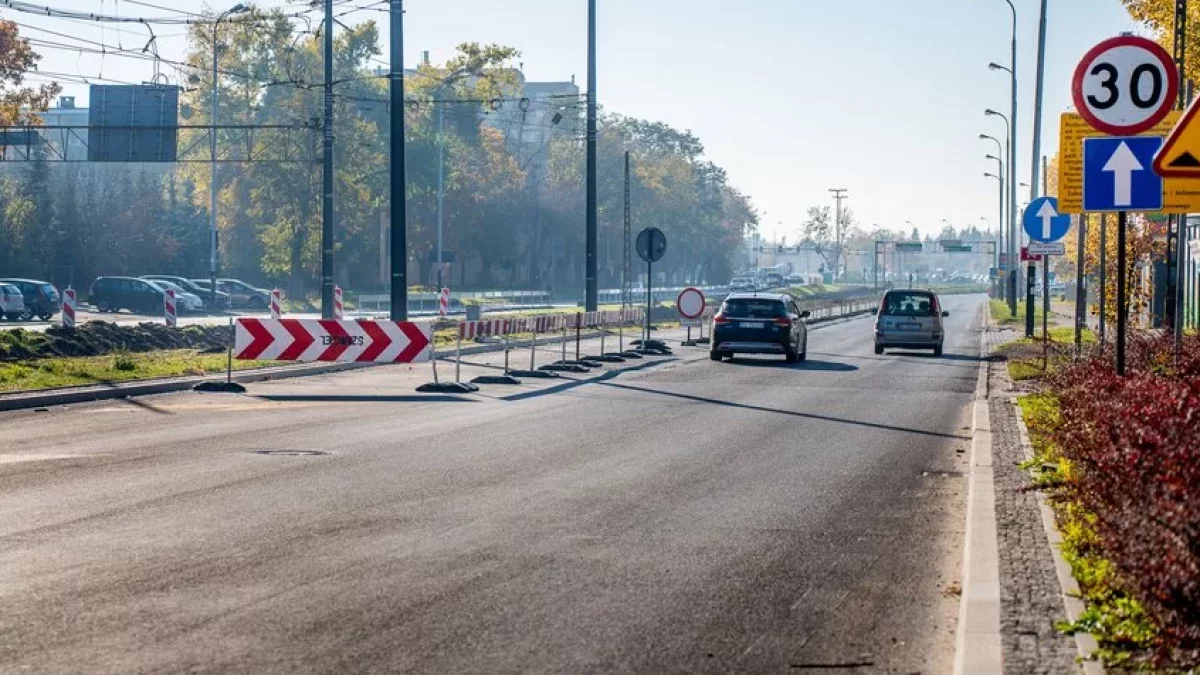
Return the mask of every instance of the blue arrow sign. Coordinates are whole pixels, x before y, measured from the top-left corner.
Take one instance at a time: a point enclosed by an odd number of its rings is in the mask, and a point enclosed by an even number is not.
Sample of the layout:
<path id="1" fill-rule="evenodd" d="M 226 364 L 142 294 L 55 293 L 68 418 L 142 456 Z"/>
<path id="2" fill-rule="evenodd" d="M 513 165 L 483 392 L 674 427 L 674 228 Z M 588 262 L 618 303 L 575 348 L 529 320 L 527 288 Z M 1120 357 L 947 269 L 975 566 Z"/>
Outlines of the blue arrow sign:
<path id="1" fill-rule="evenodd" d="M 1059 240 L 1066 234 L 1070 227 L 1070 215 L 1058 213 L 1058 200 L 1053 197 L 1041 197 L 1032 201 L 1026 208 L 1023 215 L 1023 228 L 1032 241 L 1051 242 Z"/>
<path id="2" fill-rule="evenodd" d="M 1152 136 L 1106 137 L 1085 138 L 1083 142 L 1083 211 L 1157 211 L 1163 208 L 1163 179 L 1153 171 L 1154 157 L 1163 144 L 1163 138 Z"/>

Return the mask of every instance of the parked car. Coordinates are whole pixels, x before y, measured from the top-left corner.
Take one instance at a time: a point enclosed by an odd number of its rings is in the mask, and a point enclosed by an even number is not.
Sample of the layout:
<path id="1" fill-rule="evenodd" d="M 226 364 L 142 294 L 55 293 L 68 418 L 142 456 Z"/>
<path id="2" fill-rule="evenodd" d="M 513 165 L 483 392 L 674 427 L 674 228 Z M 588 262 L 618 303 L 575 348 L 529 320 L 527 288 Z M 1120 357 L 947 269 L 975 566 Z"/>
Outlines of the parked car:
<path id="1" fill-rule="evenodd" d="M 257 288 L 239 280 L 238 279 L 217 279 L 218 290 L 229 295 L 230 307 L 256 309 L 264 309 L 269 306 L 270 291 L 263 289 Z M 206 290 L 209 286 L 208 280 L 199 279 L 191 280 Z"/>
<path id="2" fill-rule="evenodd" d="M 0 319 L 6 318 L 12 321 L 16 321 L 21 319 L 25 313 L 26 308 L 23 295 L 18 287 L 12 284 L 6 283 L 0 283 Z"/>
<path id="3" fill-rule="evenodd" d="M 804 320 L 811 314 L 807 311 L 801 311 L 791 296 L 784 294 L 732 294 L 726 297 L 712 322 L 710 358 L 715 361 L 732 357 L 736 354 L 773 354 L 784 355 L 787 362 L 794 363 L 805 360 L 807 355 L 807 327 Z"/>
<path id="4" fill-rule="evenodd" d="M 164 293 L 162 289 L 147 280 L 134 277 L 114 277 L 99 277 L 93 283 L 89 292 L 89 301 L 101 312 L 115 312 L 126 309 L 136 313 L 150 315 L 161 315 L 163 311 Z"/>
<path id="5" fill-rule="evenodd" d="M 20 319 L 27 321 L 31 321 L 36 317 L 44 321 L 48 321 L 61 310 L 61 297 L 58 290 L 49 282 L 37 280 L 16 278 L 1 278 L 0 282 L 12 285 L 19 289 L 24 299 L 26 309 Z"/>
<path id="6" fill-rule="evenodd" d="M 874 327 L 874 354 L 883 354 L 886 348 L 917 349 L 932 349 L 935 356 L 942 356 L 945 333 L 943 318 L 949 316 L 948 312 L 942 310 L 938 296 L 931 291 L 904 289 L 895 289 L 885 293 L 878 308 L 872 312 L 877 315 Z"/>
<path id="7" fill-rule="evenodd" d="M 204 307 L 204 301 L 198 296 L 185 290 L 181 287 L 169 281 L 158 279 L 146 279 L 152 284 L 158 287 L 164 291 L 171 290 L 175 292 L 176 300 L 176 310 L 178 314 L 189 313 L 199 313 L 203 311 Z"/>
<path id="8" fill-rule="evenodd" d="M 214 311 L 222 311 L 230 307 L 230 299 L 228 294 L 218 290 L 216 294 L 216 307 L 210 307 L 210 292 L 207 283 L 203 286 L 189 279 L 183 277 L 167 275 L 144 275 L 140 278 L 151 280 L 161 280 L 170 282 L 178 286 L 187 292 L 196 295 L 203 301 L 205 310 Z"/>
<path id="9" fill-rule="evenodd" d="M 731 280 L 729 287 L 731 292 L 742 291 L 755 291 L 758 287 L 757 283 L 752 279 L 747 277 L 739 277 Z"/>

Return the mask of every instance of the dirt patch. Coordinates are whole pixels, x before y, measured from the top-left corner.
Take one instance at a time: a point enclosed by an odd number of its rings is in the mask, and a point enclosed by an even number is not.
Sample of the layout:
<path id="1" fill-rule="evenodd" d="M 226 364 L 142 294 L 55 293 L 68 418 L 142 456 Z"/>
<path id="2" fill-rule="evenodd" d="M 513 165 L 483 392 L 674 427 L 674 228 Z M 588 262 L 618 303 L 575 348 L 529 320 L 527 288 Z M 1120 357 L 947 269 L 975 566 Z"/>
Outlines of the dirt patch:
<path id="1" fill-rule="evenodd" d="M 43 333 L 17 329 L 0 332 L 0 360 L 24 360 L 60 356 L 98 356 L 119 352 L 143 352 L 173 349 L 222 350 L 226 348 L 229 338 L 229 326 L 190 326 L 179 328 L 169 328 L 161 324 L 145 323 L 135 326 L 121 326 L 112 323 L 96 321 L 79 325 L 74 329 L 50 328 Z"/>

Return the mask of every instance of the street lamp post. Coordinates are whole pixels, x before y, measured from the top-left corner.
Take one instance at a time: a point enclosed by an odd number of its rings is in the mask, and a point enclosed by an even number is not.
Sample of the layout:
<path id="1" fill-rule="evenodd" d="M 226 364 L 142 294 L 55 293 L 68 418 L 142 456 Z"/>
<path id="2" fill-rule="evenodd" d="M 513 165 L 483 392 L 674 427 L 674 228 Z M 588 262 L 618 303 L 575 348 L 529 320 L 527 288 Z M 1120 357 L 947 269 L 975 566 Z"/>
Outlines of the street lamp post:
<path id="1" fill-rule="evenodd" d="M 1014 128 L 1009 118 L 1000 112 L 987 108 L 985 115 L 998 117 L 1005 122 L 1008 151 L 1008 190 L 1009 200 L 1008 223 L 1009 228 L 1008 245 L 1008 255 L 1009 267 L 1015 268 L 1016 251 L 1014 244 L 1017 230 L 1016 221 L 1016 203 L 1015 176 L 1013 161 L 1015 154 L 1016 139 L 1013 132 Z M 1015 318 L 1016 312 L 1016 294 L 1017 288 L 1015 274 L 1009 274 L 1010 279 L 1007 284 L 1007 294 L 1010 311 Z"/>
<path id="2" fill-rule="evenodd" d="M 842 229 L 841 206 L 842 201 L 848 197 L 846 195 L 847 189 L 843 188 L 830 188 L 829 192 L 833 193 L 836 204 L 835 217 L 835 238 L 836 250 L 833 273 L 833 279 L 836 283 L 839 277 L 839 271 L 841 266 L 843 253 L 842 248 Z"/>
<path id="3" fill-rule="evenodd" d="M 216 309 L 218 260 L 217 207 L 218 198 L 217 179 L 217 126 L 219 95 L 219 84 L 218 77 L 219 69 L 218 30 L 221 22 L 229 16 L 249 11 L 245 5 L 240 3 L 219 14 L 214 22 L 212 34 L 212 82 L 210 148 L 210 259 L 209 263 L 210 281 L 210 309 Z"/>
<path id="4" fill-rule="evenodd" d="M 1004 250 L 1005 238 L 1005 193 L 1004 166 L 1003 162 L 998 159 L 999 169 L 997 178 L 999 179 L 999 221 L 998 225 L 999 241 L 997 247 L 995 261 L 998 273 L 1000 269 L 1000 252 Z M 999 139 L 987 134 L 980 134 L 979 138 L 993 141 L 997 146 L 997 157 L 1004 155 L 1004 146 Z M 999 281 L 997 290 L 1003 289 L 999 285 Z M 1011 261 L 1009 261 L 1007 266 L 1011 267 Z"/>
<path id="5" fill-rule="evenodd" d="M 998 165 L 998 170 L 995 174 L 988 172 L 983 175 L 987 177 L 997 178 L 999 184 L 1000 222 L 1001 239 L 1003 242 L 1003 237 L 1004 223 L 1003 219 L 1004 203 L 1004 184 L 1005 186 L 1003 163 L 997 158 Z M 997 268 L 999 271 L 999 251 L 997 251 Z M 1007 269 L 1012 267 L 1011 261 L 1008 262 Z M 1011 273 L 1007 271 L 1005 273 L 1006 277 Z M 994 156 L 988 155 L 989 158 L 995 158 Z"/>
<path id="6" fill-rule="evenodd" d="M 438 118 L 437 136 L 438 142 L 438 160 L 436 214 L 436 250 L 437 284 L 439 291 L 443 284 L 443 264 L 444 239 L 443 235 L 444 191 L 444 119 L 445 105 L 444 94 L 445 88 L 473 71 L 466 68 L 461 68 L 442 79 L 433 92 L 437 100 Z"/>

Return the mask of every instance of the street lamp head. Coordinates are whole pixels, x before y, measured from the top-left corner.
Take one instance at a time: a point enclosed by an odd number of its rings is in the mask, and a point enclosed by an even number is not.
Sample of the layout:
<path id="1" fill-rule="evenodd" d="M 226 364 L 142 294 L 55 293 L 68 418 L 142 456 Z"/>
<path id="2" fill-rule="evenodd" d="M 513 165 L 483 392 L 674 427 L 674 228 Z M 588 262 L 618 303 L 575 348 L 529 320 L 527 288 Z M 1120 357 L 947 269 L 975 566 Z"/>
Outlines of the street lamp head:
<path id="1" fill-rule="evenodd" d="M 990 62 L 987 67 L 991 70 L 995 70 L 999 69 L 1006 70 L 1008 69 L 1006 67 L 994 62 Z"/>
<path id="2" fill-rule="evenodd" d="M 991 154 L 987 154 L 985 159 L 1001 161 L 999 157 L 996 156 Z"/>
<path id="3" fill-rule="evenodd" d="M 990 108 L 985 110 L 985 115 L 992 116 L 996 116 L 1000 115 L 1000 113 Z"/>
<path id="4" fill-rule="evenodd" d="M 983 175 L 986 177 L 990 177 L 999 179 L 999 177 L 994 174 L 989 172 L 985 172 Z"/>

